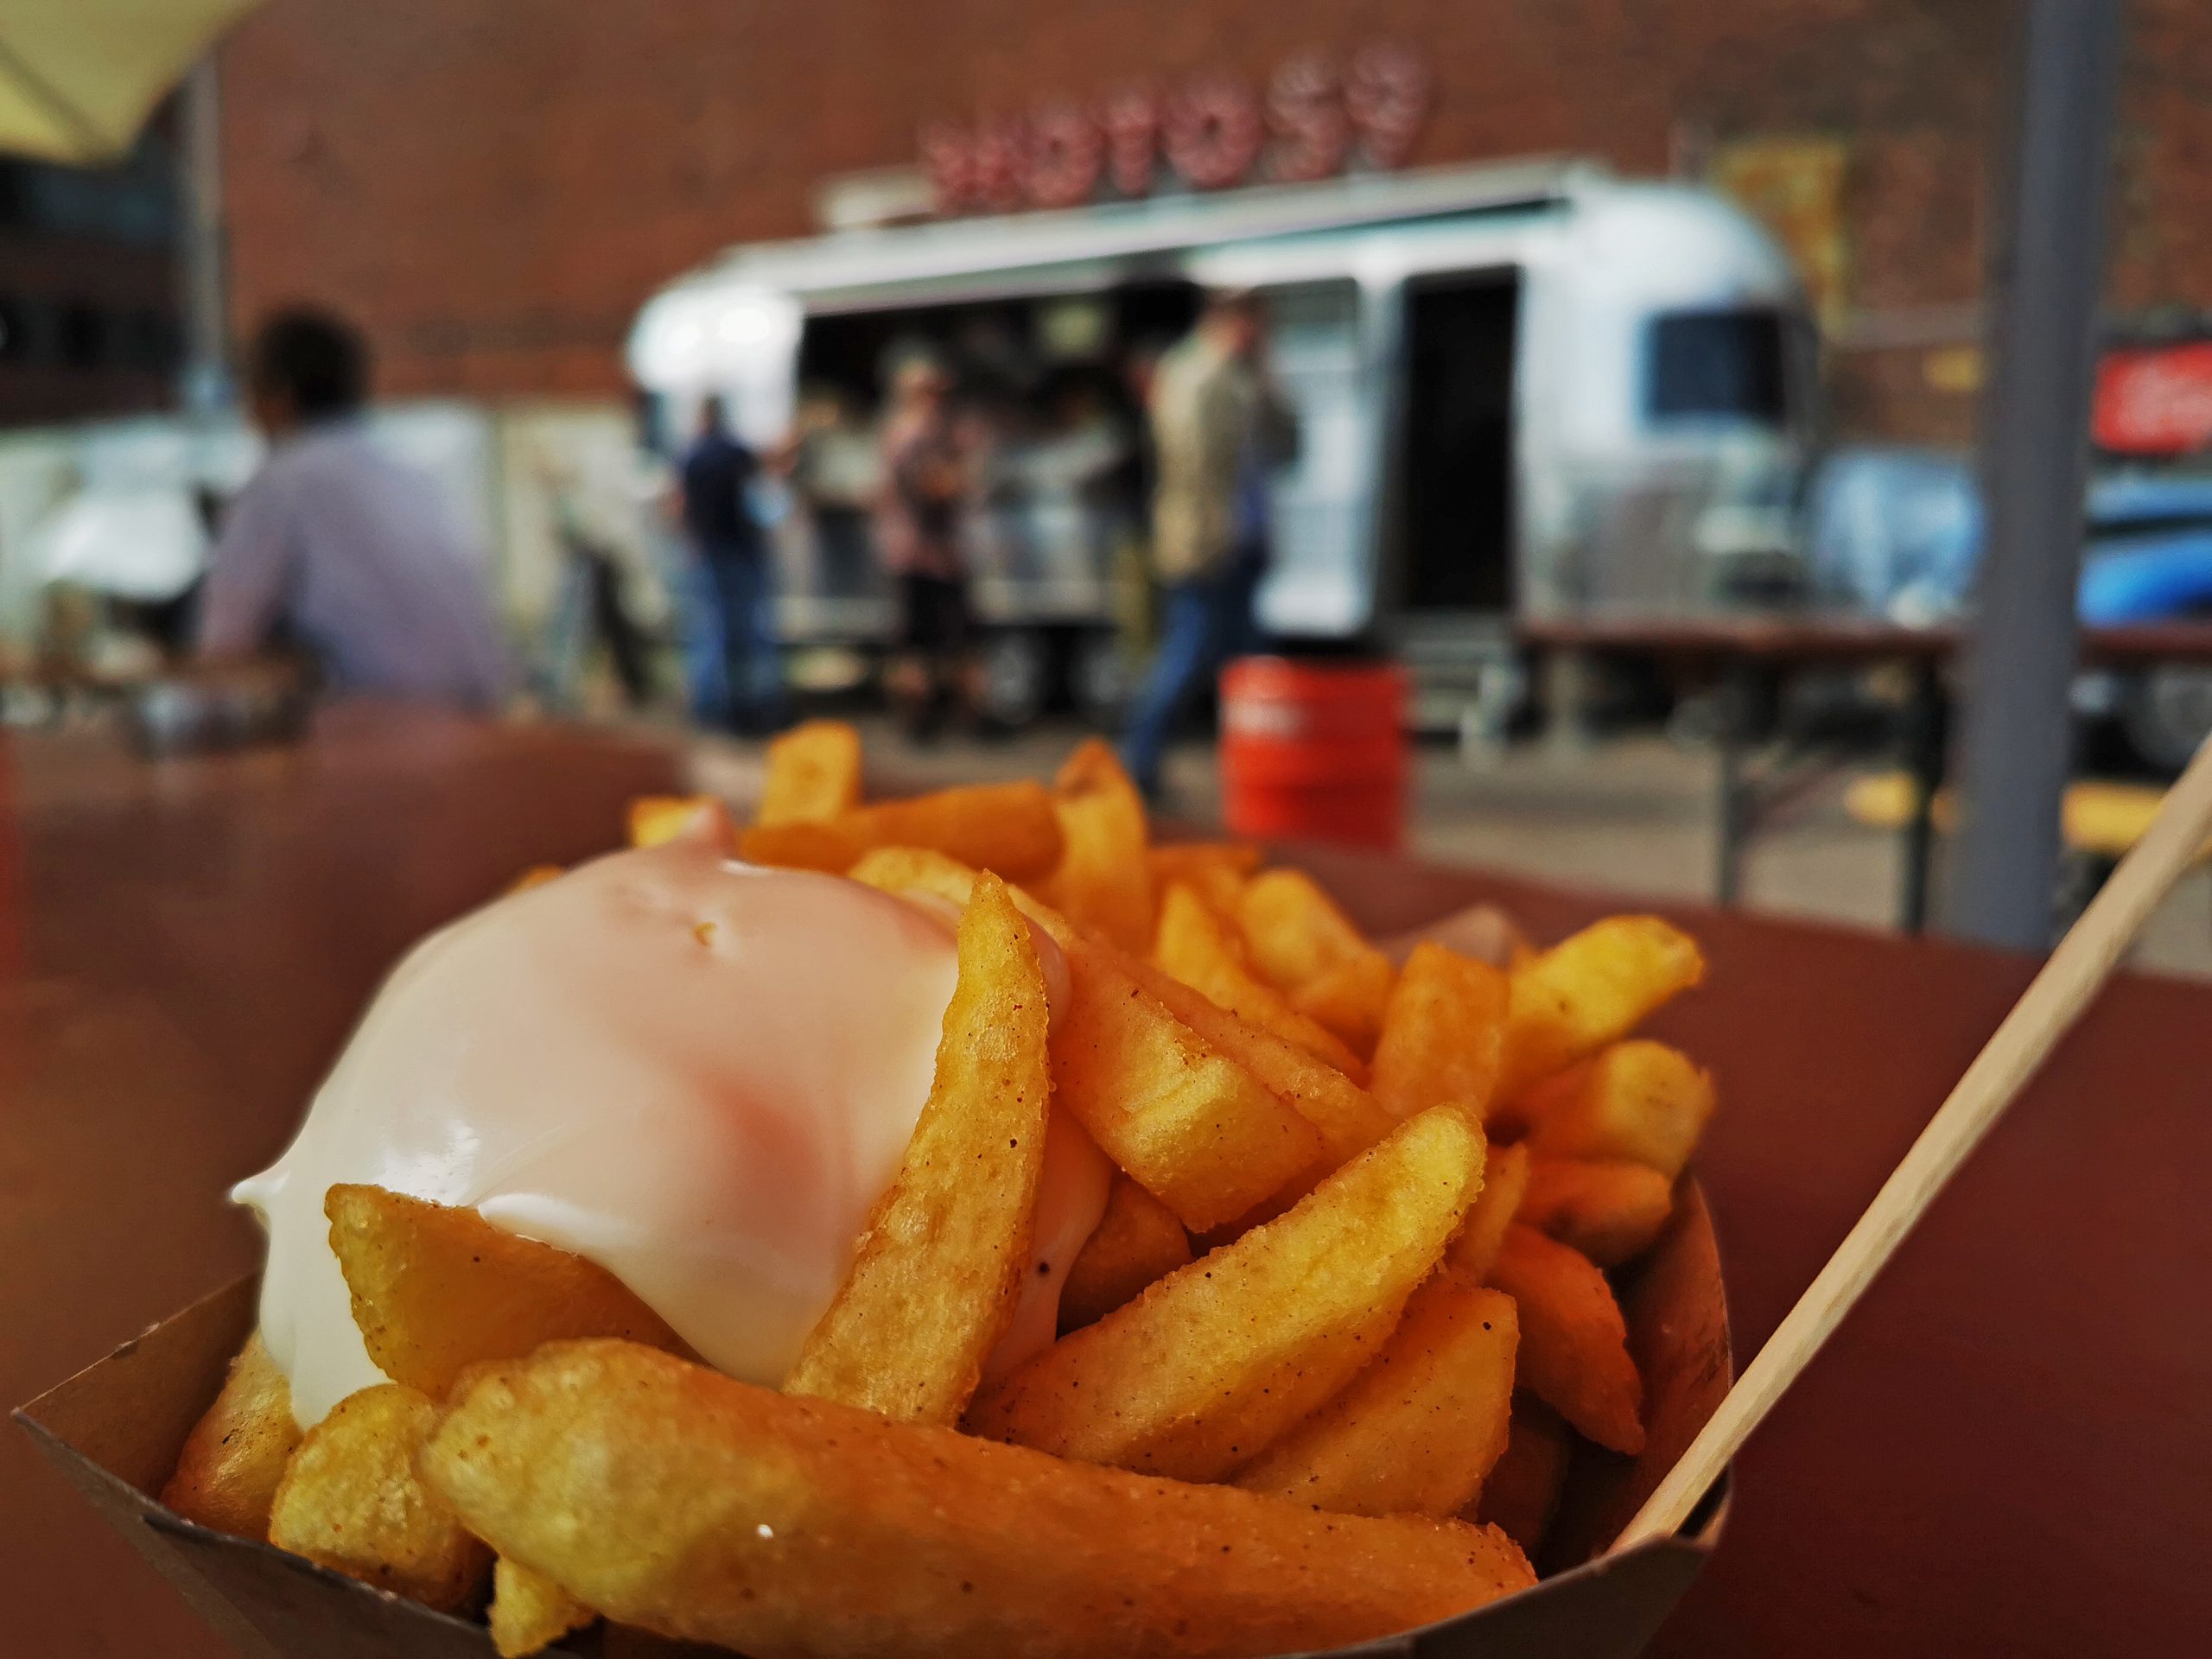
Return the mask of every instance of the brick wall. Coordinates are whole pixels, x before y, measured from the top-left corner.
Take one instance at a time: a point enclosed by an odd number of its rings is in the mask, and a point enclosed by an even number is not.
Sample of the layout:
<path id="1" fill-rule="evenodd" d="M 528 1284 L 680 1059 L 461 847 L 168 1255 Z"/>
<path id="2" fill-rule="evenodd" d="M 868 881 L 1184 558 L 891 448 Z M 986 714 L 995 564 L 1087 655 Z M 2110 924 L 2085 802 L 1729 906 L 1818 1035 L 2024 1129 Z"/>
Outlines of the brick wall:
<path id="1" fill-rule="evenodd" d="M 1259 77 L 1292 52 L 1395 37 L 1421 49 L 1437 72 L 1437 102 L 1414 163 L 1575 151 L 1639 175 L 1664 172 L 1688 149 L 1772 135 L 1840 137 L 1849 155 L 1843 199 L 1853 313 L 1832 359 L 1844 432 L 1955 441 L 1971 429 L 1972 389 L 1923 372 L 1926 353 L 1971 338 L 1986 154 L 2005 74 L 2011 6 L 1999 0 L 1066 0 L 1046 8 L 1021 0 L 272 0 L 225 49 L 226 151 L 238 308 L 243 318 L 283 297 L 315 296 L 358 314 L 376 334 L 389 391 L 499 395 L 620 391 L 620 342 L 639 302 L 659 283 L 734 241 L 809 232 L 812 188 L 825 175 L 910 160 L 920 121 L 1018 111 L 1052 93 L 1095 97 L 1136 79 L 1219 69 Z M 2191 0 L 2137 0 L 2122 141 L 2114 302 L 2130 308 L 2212 306 L 2212 23 Z"/>

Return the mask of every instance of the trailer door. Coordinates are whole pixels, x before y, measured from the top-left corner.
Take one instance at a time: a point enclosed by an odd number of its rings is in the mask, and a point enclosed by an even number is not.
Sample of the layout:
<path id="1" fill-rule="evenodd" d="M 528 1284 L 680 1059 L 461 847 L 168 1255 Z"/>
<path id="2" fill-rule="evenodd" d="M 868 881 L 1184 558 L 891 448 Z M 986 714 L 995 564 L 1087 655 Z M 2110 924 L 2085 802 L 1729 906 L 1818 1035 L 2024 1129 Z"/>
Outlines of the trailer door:
<path id="1" fill-rule="evenodd" d="M 1513 606 L 1513 408 L 1519 283 L 1515 272 L 1504 271 L 1428 279 L 1409 285 L 1406 301 L 1405 395 L 1399 483 L 1402 603 L 1411 613 L 1503 613 Z"/>

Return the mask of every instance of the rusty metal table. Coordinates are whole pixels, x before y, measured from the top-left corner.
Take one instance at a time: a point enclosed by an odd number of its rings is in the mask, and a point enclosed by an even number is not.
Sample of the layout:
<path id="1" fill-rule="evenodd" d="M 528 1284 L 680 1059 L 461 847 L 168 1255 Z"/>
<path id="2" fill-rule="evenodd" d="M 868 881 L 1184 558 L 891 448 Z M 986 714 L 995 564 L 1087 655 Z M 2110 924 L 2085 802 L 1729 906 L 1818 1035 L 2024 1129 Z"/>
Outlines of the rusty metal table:
<path id="1" fill-rule="evenodd" d="M 2123 976 L 2000 1128 L 1740 1462 L 1729 1534 L 1654 1651 L 1669 1656 L 2168 1655 L 2201 1649 L 2212 1609 L 2200 1564 L 2212 1554 L 2211 1215 L 2198 1173 L 2212 1164 L 2206 1058 L 2212 989 Z M 1 992 L 0 1390 L 20 1401 L 253 1262 L 252 1230 L 220 1204 L 221 1186 L 276 1151 L 380 971 L 417 933 L 488 894 L 527 862 L 569 860 L 612 842 L 621 798 L 672 780 L 670 757 L 578 733 L 474 728 L 413 717 L 326 724 L 306 750 L 155 766 L 38 740 L 16 744 L 8 828 L 20 854 L 23 966 Z M 1662 1015 L 1657 1027 L 1715 1067 L 1724 1103 L 1699 1165 L 1719 1225 L 1739 1355 L 1757 1349 L 2028 978 L 2026 961 L 1964 948 L 1694 909 L 1675 912 L 1707 942 L 1710 988 Z M 13 1433 L 0 1439 L 0 1650 L 57 1656 L 147 1653 L 213 1659 L 216 1639 Z M 1395 860 L 1301 853 L 1371 927 L 1404 928 L 1478 899 L 1502 902 L 1548 937 L 1606 910 L 1604 900 Z"/>
<path id="2" fill-rule="evenodd" d="M 1522 645 L 1540 651 L 1648 658 L 1687 677 L 1718 686 L 1715 900 L 1731 907 L 1738 897 L 1745 851 L 1764 816 L 1802 789 L 1804 767 L 1786 768 L 1779 779 L 1763 783 L 1747 765 L 1760 710 L 1775 702 L 1781 686 L 1797 673 L 1894 665 L 1905 673 L 1907 690 L 1896 719 L 1895 748 L 1913 787 L 1913 804 L 1904 825 L 1897 918 L 1902 931 L 1917 935 L 1928 920 L 1935 803 L 1944 778 L 1948 702 L 1945 672 L 1965 643 L 1965 631 L 1953 625 L 1913 627 L 1860 615 L 1730 613 L 1687 617 L 1592 616 L 1523 620 L 1516 629 Z M 2083 667 L 2141 669 L 2162 664 L 2212 664 L 2212 625 L 2182 622 L 2082 629 L 2078 656 Z"/>

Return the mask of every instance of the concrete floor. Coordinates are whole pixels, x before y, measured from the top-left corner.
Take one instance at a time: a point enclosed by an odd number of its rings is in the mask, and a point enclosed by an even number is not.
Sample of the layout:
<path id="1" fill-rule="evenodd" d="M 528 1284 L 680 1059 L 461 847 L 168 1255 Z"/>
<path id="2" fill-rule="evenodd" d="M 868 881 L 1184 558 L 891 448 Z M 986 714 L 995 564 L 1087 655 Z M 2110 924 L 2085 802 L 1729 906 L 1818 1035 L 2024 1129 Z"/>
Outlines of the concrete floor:
<path id="1" fill-rule="evenodd" d="M 1539 744 L 1516 746 L 1470 766 L 1452 748 L 1423 747 L 1417 755 L 1412 852 L 1437 860 L 1491 868 L 1563 885 L 1647 899 L 1709 899 L 1714 888 L 1714 765 L 1711 756 L 1651 734 L 1611 740 L 1579 753 L 1560 753 Z M 1885 929 L 1893 924 L 1899 873 L 1898 836 L 1853 821 L 1840 804 L 1847 776 L 1840 774 L 1758 835 L 1745 863 L 1744 903 L 1757 910 Z M 1047 775 L 1083 733 L 1073 726 L 1047 726 L 1002 741 L 950 741 L 924 749 L 907 745 L 887 720 L 862 720 L 868 753 L 916 785 Z M 2136 967 L 2212 979 L 2212 872 L 2201 868 L 2181 885 L 2148 925 L 2133 960 Z M 1198 823 L 1217 820 L 1218 791 L 1211 746 L 1190 742 L 1171 754 L 1166 772 L 1173 814 Z M 752 747 L 706 741 L 694 751 L 702 786 L 743 795 L 760 763 Z"/>

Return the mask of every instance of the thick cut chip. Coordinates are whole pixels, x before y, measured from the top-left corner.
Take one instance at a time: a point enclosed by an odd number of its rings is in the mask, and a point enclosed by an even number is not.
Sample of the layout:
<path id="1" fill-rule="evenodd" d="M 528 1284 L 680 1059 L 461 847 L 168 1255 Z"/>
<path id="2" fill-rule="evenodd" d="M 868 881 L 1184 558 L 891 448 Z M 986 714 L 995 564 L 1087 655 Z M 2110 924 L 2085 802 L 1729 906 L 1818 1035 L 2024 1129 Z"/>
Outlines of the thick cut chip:
<path id="1" fill-rule="evenodd" d="M 1324 1160 L 1321 1135 L 1300 1112 L 1271 1092 L 1244 1067 L 1214 1049 L 1134 978 L 1130 958 L 1032 899 L 1015 893 L 1021 909 L 1059 944 L 1070 969 L 1068 1004 L 1054 1025 L 1050 1043 L 1055 1096 L 1116 1163 L 1162 1201 L 1192 1230 L 1201 1231 L 1247 1215 Z M 854 878 L 890 891 L 920 891 L 965 904 L 976 872 L 944 855 L 925 849 L 898 848 L 870 854 L 854 866 Z"/>
<path id="2" fill-rule="evenodd" d="M 1235 915 L 1257 969 L 1284 991 L 1295 991 L 1346 963 L 1382 957 L 1313 880 L 1302 871 L 1283 867 L 1256 874 L 1239 891 Z"/>
<path id="3" fill-rule="evenodd" d="M 370 1357 L 386 1376 L 437 1398 L 465 1367 L 482 1360 L 512 1357 L 556 1338 L 620 1337 L 677 1351 L 683 1345 L 665 1323 L 607 1270 L 569 1251 L 501 1230 L 473 1210 L 442 1205 L 368 1185 L 339 1185 L 325 1197 L 330 1236 Z"/>
<path id="4" fill-rule="evenodd" d="M 502 1556 L 494 1560 L 493 1573 L 493 1599 L 486 1617 L 495 1649 L 503 1659 L 522 1659 L 597 1618 L 596 1613 L 548 1577 Z"/>
<path id="5" fill-rule="evenodd" d="M 1243 886 L 1259 867 L 1261 856 L 1258 848 L 1243 843 L 1192 842 L 1153 846 L 1147 859 L 1155 894 L 1163 893 L 1169 885 L 1179 882 L 1187 886 L 1220 914 L 1233 917 Z"/>
<path id="6" fill-rule="evenodd" d="M 1479 1284 L 1490 1284 L 1494 1266 L 1503 1246 L 1506 1232 L 1516 1218 L 1528 1185 L 1531 1160 L 1524 1145 L 1491 1145 L 1486 1166 L 1484 1187 L 1459 1231 L 1447 1248 L 1446 1263 Z"/>
<path id="7" fill-rule="evenodd" d="M 976 1388 L 984 1359 L 1013 1317 L 1019 1281 L 1029 1262 L 1033 1215 L 1044 1154 L 1050 1092 L 1046 986 L 1029 927 L 999 878 L 987 872 L 977 877 L 958 932 L 958 978 L 944 1020 L 934 1081 L 895 1179 L 874 1211 L 849 1275 L 807 1339 L 784 1388 L 868 1408 L 899 1421 L 955 1423 Z"/>
<path id="8" fill-rule="evenodd" d="M 1508 1004 L 1507 979 L 1503 971 L 1428 940 L 1414 947 L 1390 995 L 1375 1055 L 1372 1092 L 1386 1109 L 1402 1118 L 1448 1100 L 1486 1116 L 1497 1083 Z"/>
<path id="9" fill-rule="evenodd" d="M 267 1536 L 271 1504 L 288 1461 L 302 1435 L 292 1413 L 288 1381 L 270 1357 L 257 1330 L 232 1362 L 219 1395 L 188 1437 L 159 1501 L 182 1517 L 221 1532 L 258 1541 Z"/>
<path id="10" fill-rule="evenodd" d="M 1704 962 L 1694 939 L 1657 917 L 1624 914 L 1596 923 L 1511 969 L 1512 991 L 1499 1096 L 1505 1100 L 1627 1034 L 1658 1007 L 1703 979 Z"/>
<path id="11" fill-rule="evenodd" d="M 1079 745 L 1056 778 L 1052 800 L 1065 844 L 1060 861 L 1045 887 L 1044 896 L 1074 923 L 1093 928 L 1122 950 L 1140 953 L 1150 949 L 1154 918 L 1153 892 L 1146 854 L 1147 830 L 1142 800 L 1109 745 L 1095 738 Z"/>
<path id="12" fill-rule="evenodd" d="M 1600 1268 L 1618 1267 L 1649 1249 L 1672 1212 L 1672 1185 L 1666 1176 L 1643 1165 L 1619 1160 L 1586 1160 L 1537 1156 L 1531 1160 L 1527 1192 L 1519 1209 L 1518 1220 L 1575 1249 Z"/>
<path id="13" fill-rule="evenodd" d="M 1367 1068 L 1338 1036 L 1293 1008 L 1281 992 L 1259 977 L 1245 962 L 1241 942 L 1221 917 L 1186 886 L 1176 882 L 1162 893 L 1154 957 L 1157 966 L 1243 1020 L 1308 1052 L 1360 1083 L 1366 1082 Z"/>
<path id="14" fill-rule="evenodd" d="M 967 1418 L 970 1432 L 1075 1458 L 1192 1480 L 1216 1480 L 1262 1451 L 1347 1382 L 1386 1339 L 1412 1290 L 1433 1266 L 1480 1186 L 1484 1147 L 1478 1125 L 1448 1106 L 1421 1116 L 1322 1183 L 1290 1211 L 1152 1285 L 1138 1300 L 1066 1337 L 978 1398 Z"/>
<path id="15" fill-rule="evenodd" d="M 1633 1456 L 1643 1449 L 1642 1382 L 1627 1349 L 1625 1322 L 1602 1272 L 1578 1252 L 1525 1225 L 1513 1225 L 1491 1274 L 1492 1282 L 1516 1300 L 1521 1321 L 1520 1381 L 1561 1414 L 1580 1433 L 1615 1451 Z"/>
<path id="16" fill-rule="evenodd" d="M 1111 947 L 1081 935 L 1063 942 L 1070 969 L 1070 1002 L 1050 1041 L 1055 1090 L 1109 1158 L 1173 1210 L 1187 1228 L 1198 1232 L 1244 1215 L 1323 1160 L 1323 1136 L 1300 1113 L 1270 1091 L 1247 1070 L 1213 1048 L 1132 977 Z"/>
<path id="17" fill-rule="evenodd" d="M 861 776 L 861 745 L 857 731 L 843 721 L 807 721 L 772 740 L 766 747 L 766 774 L 755 823 L 763 825 L 823 822 L 840 817 L 860 804 Z"/>
<path id="18" fill-rule="evenodd" d="M 1232 1059 L 1306 1118 L 1324 1137 L 1330 1167 L 1340 1165 L 1389 1134 L 1398 1122 L 1354 1081 L 1306 1050 L 1237 1017 L 1202 993 L 1139 959 L 1124 958 L 1127 969 L 1178 1018 L 1217 1051 Z"/>
<path id="19" fill-rule="evenodd" d="M 861 807 L 827 821 L 757 825 L 744 832 L 738 843 L 741 855 L 751 861 L 843 873 L 874 848 L 906 846 L 935 849 L 976 868 L 989 868 L 1011 882 L 1042 877 L 1059 861 L 1063 842 L 1051 794 L 1033 780 L 1006 784 L 966 786 Z"/>
<path id="20" fill-rule="evenodd" d="M 1533 1150 L 1554 1157 L 1630 1160 L 1655 1169 L 1670 1181 L 1681 1173 L 1714 1108 L 1714 1093 L 1710 1076 L 1678 1051 L 1654 1040 L 1633 1039 L 1611 1046 L 1584 1062 L 1537 1085 L 1522 1096 L 1514 1111 L 1529 1124 L 1528 1141 Z"/>
<path id="21" fill-rule="evenodd" d="M 1294 1007 L 1338 1035 L 1356 1052 L 1371 1059 L 1380 1034 L 1397 972 L 1388 958 L 1377 951 L 1339 963 L 1288 995 Z"/>
<path id="22" fill-rule="evenodd" d="M 1514 1395 L 1510 1433 L 1504 1452 L 1491 1470 L 1476 1502 L 1462 1516 L 1500 1528 L 1532 1557 L 1537 1554 L 1560 1500 L 1574 1446 L 1573 1433 L 1563 1420 L 1534 1395 L 1523 1389 Z"/>
<path id="23" fill-rule="evenodd" d="M 1534 1582 L 1523 1556 L 1500 1533 L 1453 1522 L 1334 1516 L 1225 1487 L 1196 1487 L 1072 1463 L 822 1401 L 786 1397 L 625 1344 L 581 1342 L 473 1376 L 422 1459 L 424 1471 L 472 1527 L 503 1551 L 537 1564 L 613 1619 L 678 1638 L 720 1643 L 763 1659 L 971 1659 L 1243 1658 L 1360 1642 L 1453 1615 Z"/>
<path id="24" fill-rule="evenodd" d="M 1379 1353 L 1348 1387 L 1232 1477 L 1232 1484 L 1339 1512 L 1364 1515 L 1419 1514 L 1439 1517 L 1457 1513 L 1473 1499 L 1507 1443 L 1518 1326 L 1512 1298 L 1471 1281 L 1446 1267 L 1430 1277 L 1409 1299 L 1400 1323 Z"/>
<path id="25" fill-rule="evenodd" d="M 626 816 L 627 841 L 632 849 L 651 848 L 672 841 L 690 829 L 702 813 L 722 814 L 726 810 L 716 798 L 703 795 L 689 797 L 639 797 L 629 802 Z"/>
<path id="26" fill-rule="evenodd" d="M 458 1611 L 475 1599 L 490 1569 L 490 1553 L 416 1473 L 416 1457 L 438 1421 L 439 1408 L 421 1392 L 395 1382 L 363 1389 L 344 1399 L 301 1440 L 274 1499 L 268 1541 L 319 1564 L 446 1612 Z"/>
<path id="27" fill-rule="evenodd" d="M 1071 1265 L 1059 1300 L 1059 1327 L 1064 1332 L 1088 1325 L 1135 1299 L 1147 1286 L 1189 1262 L 1192 1256 L 1188 1236 L 1176 1215 L 1125 1173 L 1116 1173 L 1102 1218 Z"/>
<path id="28" fill-rule="evenodd" d="M 844 874 L 869 849 L 869 845 L 845 818 L 829 822 L 793 822 L 751 827 L 741 831 L 737 840 L 738 855 L 747 861 L 760 865 Z"/>

